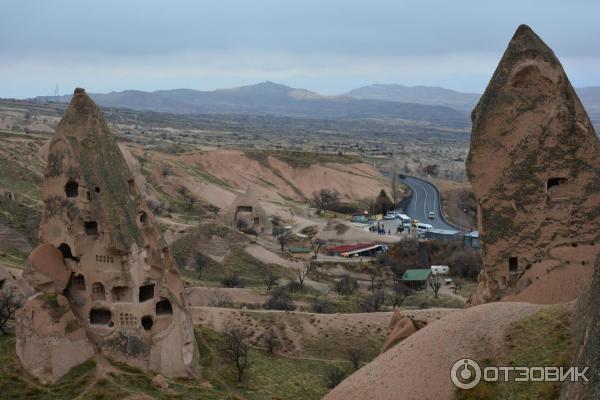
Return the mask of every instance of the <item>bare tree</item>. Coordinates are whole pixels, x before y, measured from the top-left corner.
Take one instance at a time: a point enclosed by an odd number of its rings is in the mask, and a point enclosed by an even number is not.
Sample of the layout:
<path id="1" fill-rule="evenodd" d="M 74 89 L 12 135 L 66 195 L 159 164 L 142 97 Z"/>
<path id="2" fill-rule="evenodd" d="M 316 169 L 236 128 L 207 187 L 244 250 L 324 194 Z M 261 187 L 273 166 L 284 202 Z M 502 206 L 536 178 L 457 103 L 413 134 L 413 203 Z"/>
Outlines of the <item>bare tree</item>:
<path id="1" fill-rule="evenodd" d="M 287 231 L 284 231 L 277 235 L 277 241 L 278 241 L 280 245 L 280 249 L 282 254 L 284 253 L 285 247 L 292 237 L 291 232 Z"/>
<path id="2" fill-rule="evenodd" d="M 406 298 L 410 293 L 410 289 L 401 283 L 393 284 L 393 293 L 389 296 L 392 307 L 394 309 L 401 306 L 404 302 Z"/>
<path id="3" fill-rule="evenodd" d="M 318 230 L 316 226 L 309 226 L 302 231 L 307 237 L 311 248 L 313 252 L 313 259 L 317 259 L 317 255 L 321 248 L 325 245 L 325 241 L 321 239 L 317 238 Z"/>
<path id="4" fill-rule="evenodd" d="M 186 201 L 188 205 L 188 209 L 192 209 L 195 204 L 198 200 L 194 194 L 190 192 L 188 188 L 185 186 L 182 185 L 178 186 L 176 190 L 179 195 Z"/>
<path id="5" fill-rule="evenodd" d="M 297 270 L 298 282 L 301 289 L 302 287 L 306 277 L 311 273 L 313 269 L 312 265 L 310 261 L 306 261 L 303 266 L 302 268 Z"/>
<path id="6" fill-rule="evenodd" d="M 334 211 L 339 208 L 340 202 L 340 195 L 338 191 L 326 189 L 322 189 L 318 192 L 315 192 L 310 202 L 312 207 L 316 208 L 319 210 L 330 210 Z"/>
<path id="7" fill-rule="evenodd" d="M 202 277 L 202 272 L 209 264 L 210 263 L 210 259 L 206 256 L 200 252 L 196 250 L 194 250 L 191 257 L 190 262 L 190 267 L 194 268 L 198 273 L 198 278 L 201 279 Z"/>
<path id="8" fill-rule="evenodd" d="M 165 178 L 171 175 L 172 175 L 172 171 L 170 167 L 167 165 L 161 165 L 160 168 L 160 173 L 163 178 Z"/>
<path id="9" fill-rule="evenodd" d="M 266 266 L 263 270 L 262 277 L 263 275 L 263 280 L 267 288 L 267 291 L 271 291 L 272 288 L 277 285 L 279 280 L 279 276 L 277 276 L 275 271 L 273 267 L 269 266 Z"/>
<path id="10" fill-rule="evenodd" d="M 249 351 L 250 350 L 249 345 L 244 342 L 244 336 L 239 328 L 229 328 L 224 334 L 223 341 L 221 345 L 221 351 L 226 361 L 232 363 L 236 368 L 238 375 L 238 382 L 242 382 L 244 371 L 250 366 Z"/>
<path id="11" fill-rule="evenodd" d="M 273 354 L 275 349 L 277 346 L 277 338 L 275 334 L 272 330 L 268 330 L 264 335 L 264 340 L 267 347 L 267 351 L 271 354 Z"/>
<path id="12" fill-rule="evenodd" d="M 379 281 L 374 292 L 362 302 L 362 307 L 365 312 L 378 312 L 385 303 L 385 293 L 382 281 Z"/>
<path id="13" fill-rule="evenodd" d="M 392 155 L 391 161 L 392 165 L 391 172 L 391 189 L 392 199 L 395 208 L 399 202 L 399 188 L 398 175 L 399 177 L 397 161 L 395 155 Z"/>
<path id="14" fill-rule="evenodd" d="M 361 357 L 361 353 L 359 348 L 355 347 L 353 347 L 348 350 L 348 358 L 353 366 L 354 370 L 358 370 L 360 366 Z"/>
<path id="15" fill-rule="evenodd" d="M 441 284 L 437 274 L 431 274 L 430 277 L 430 285 L 434 293 L 434 298 L 439 298 L 438 292 L 441 287 Z"/>
<path id="16" fill-rule="evenodd" d="M 2 288 L 4 281 L 0 281 L 0 332 L 5 335 L 8 322 L 14 319 L 15 313 L 17 309 L 21 306 L 22 302 L 21 297 L 17 295 L 16 289 L 13 287 L 6 287 Z"/>
<path id="17" fill-rule="evenodd" d="M 233 303 L 231 297 L 227 294 L 217 289 L 213 289 L 210 293 L 208 297 L 208 305 L 212 307 L 230 307 Z"/>
<path id="18" fill-rule="evenodd" d="M 372 292 L 374 292 L 375 288 L 375 282 L 378 277 L 379 277 L 379 273 L 376 267 L 374 268 L 369 268 L 367 272 L 368 272 L 370 284 L 369 286 L 369 290 Z"/>

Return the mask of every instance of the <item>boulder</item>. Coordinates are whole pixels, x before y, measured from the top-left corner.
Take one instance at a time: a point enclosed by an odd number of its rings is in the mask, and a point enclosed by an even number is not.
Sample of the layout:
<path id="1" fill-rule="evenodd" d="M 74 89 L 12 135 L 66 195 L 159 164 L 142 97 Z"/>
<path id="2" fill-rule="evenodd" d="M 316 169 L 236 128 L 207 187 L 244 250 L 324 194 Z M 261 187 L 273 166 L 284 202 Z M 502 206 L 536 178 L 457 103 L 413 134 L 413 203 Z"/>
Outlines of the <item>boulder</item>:
<path id="1" fill-rule="evenodd" d="M 155 376 L 154 377 L 151 382 L 152 386 L 162 389 L 166 389 L 170 386 L 164 376 L 163 376 L 159 374 Z"/>
<path id="2" fill-rule="evenodd" d="M 63 254 L 55 247 L 49 244 L 41 244 L 34 249 L 28 258 L 28 264 L 23 276 L 36 290 L 48 293 L 62 293 L 70 280 L 71 272 L 65 264 Z"/>
<path id="3" fill-rule="evenodd" d="M 84 328 L 69 308 L 68 300 L 62 295 L 40 293 L 27 300 L 23 307 L 17 310 L 15 331 L 17 335 L 16 346 L 17 355 L 27 371 L 44 383 L 53 383 L 69 372 L 74 367 L 84 362 L 94 355 L 94 346 L 88 339 Z"/>

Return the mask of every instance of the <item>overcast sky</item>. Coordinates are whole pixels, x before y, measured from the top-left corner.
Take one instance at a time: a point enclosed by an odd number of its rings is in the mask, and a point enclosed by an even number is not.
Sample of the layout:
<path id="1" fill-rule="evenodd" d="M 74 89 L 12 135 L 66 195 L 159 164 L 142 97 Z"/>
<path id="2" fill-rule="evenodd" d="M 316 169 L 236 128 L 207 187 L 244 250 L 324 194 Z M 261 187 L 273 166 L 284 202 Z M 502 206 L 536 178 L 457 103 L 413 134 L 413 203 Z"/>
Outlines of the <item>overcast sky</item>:
<path id="1" fill-rule="evenodd" d="M 128 89 L 151 90 L 178 88 L 209 89 L 232 87 L 269 80 L 326 94 L 338 94 L 359 86 L 375 83 L 442 86 L 456 90 L 482 92 L 513 33 L 521 22 L 530 25 L 557 54 L 575 86 L 600 86 L 600 1 L 588 0 L 540 0 L 466 1 L 459 0 L 419 1 L 389 0 L 224 0 L 204 1 L 104 0 L 96 1 L 72 0 L 1 0 L 0 5 L 0 97 L 26 97 L 52 94 L 57 83 L 61 93 L 71 92 L 74 87 L 81 86 L 94 93 Z"/>

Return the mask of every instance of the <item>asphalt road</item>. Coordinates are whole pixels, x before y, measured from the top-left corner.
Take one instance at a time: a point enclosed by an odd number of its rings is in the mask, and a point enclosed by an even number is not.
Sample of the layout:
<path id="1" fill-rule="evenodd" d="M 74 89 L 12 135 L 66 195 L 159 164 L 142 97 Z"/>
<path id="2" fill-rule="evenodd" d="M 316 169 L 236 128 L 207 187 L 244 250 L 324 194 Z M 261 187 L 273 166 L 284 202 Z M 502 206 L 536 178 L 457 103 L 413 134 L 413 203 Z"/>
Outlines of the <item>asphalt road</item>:
<path id="1" fill-rule="evenodd" d="M 417 219 L 421 222 L 431 224 L 436 229 L 460 230 L 458 228 L 448 223 L 444 218 L 440 210 L 441 204 L 441 200 L 435 186 L 431 183 L 423 179 L 407 176 L 399 180 L 411 188 L 412 194 L 410 200 L 404 209 L 404 213 L 413 219 Z M 434 212 L 435 216 L 432 220 L 428 216 L 430 211 Z"/>

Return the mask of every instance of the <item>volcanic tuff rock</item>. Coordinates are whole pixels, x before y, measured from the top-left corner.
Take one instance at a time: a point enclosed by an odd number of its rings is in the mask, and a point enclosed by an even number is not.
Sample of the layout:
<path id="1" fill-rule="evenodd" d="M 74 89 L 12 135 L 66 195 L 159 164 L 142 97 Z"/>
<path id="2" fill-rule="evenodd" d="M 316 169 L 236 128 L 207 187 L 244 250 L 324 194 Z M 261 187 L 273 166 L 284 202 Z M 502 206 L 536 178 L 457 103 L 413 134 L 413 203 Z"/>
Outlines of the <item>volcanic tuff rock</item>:
<path id="1" fill-rule="evenodd" d="M 472 138 L 467 164 L 467 172 L 478 202 L 479 229 L 482 236 L 484 269 L 480 275 L 478 288 L 471 300 L 471 304 L 500 300 L 518 300 L 542 303 L 553 303 L 573 300 L 589 282 L 594 258 L 600 249 L 600 144 L 589 119 L 557 58 L 552 51 L 529 27 L 522 25 L 517 29 L 486 90 L 472 114 Z"/>
<path id="2" fill-rule="evenodd" d="M 40 228 L 40 246 L 31 253 L 24 276 L 37 289 L 45 292 L 44 296 L 59 296 L 58 303 L 72 319 L 59 329 L 52 329 L 52 340 L 42 340 L 45 336 L 32 329 L 40 315 L 22 310 L 40 309 L 39 297 L 30 298 L 18 315 L 17 326 L 17 352 L 24 366 L 35 375 L 52 382 L 66 373 L 68 369 L 92 355 L 85 351 L 83 359 L 70 357 L 81 349 L 63 342 L 60 347 L 67 364 L 54 360 L 48 362 L 42 372 L 35 368 L 36 354 L 51 352 L 64 333 L 77 323 L 84 328 L 79 347 L 92 347 L 111 358 L 170 377 L 195 375 L 198 371 L 198 352 L 180 278 L 173 257 L 141 196 L 130 171 L 99 110 L 83 89 L 76 89 L 72 100 L 49 145 L 48 164 L 43 186 L 44 211 Z"/>

